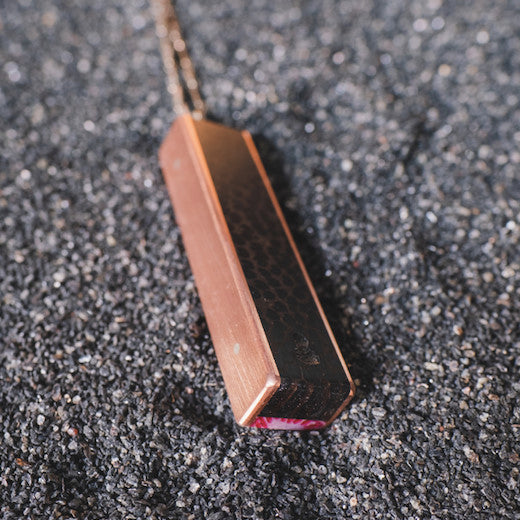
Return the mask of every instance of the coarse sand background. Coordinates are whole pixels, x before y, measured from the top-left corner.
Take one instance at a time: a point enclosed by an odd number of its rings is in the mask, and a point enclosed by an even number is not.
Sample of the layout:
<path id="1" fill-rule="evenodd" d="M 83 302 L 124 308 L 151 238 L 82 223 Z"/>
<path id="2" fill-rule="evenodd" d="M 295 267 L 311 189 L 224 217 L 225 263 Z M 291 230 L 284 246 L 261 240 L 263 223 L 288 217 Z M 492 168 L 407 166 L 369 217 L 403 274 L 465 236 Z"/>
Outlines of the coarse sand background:
<path id="1" fill-rule="evenodd" d="M 228 0 L 222 1 L 178 0 L 177 8 L 212 119 L 251 131 L 359 388 L 354 403 L 330 429 L 317 434 L 242 429 L 235 425 L 184 250 L 158 166 L 157 149 L 173 118 L 149 6 L 144 0 L 19 0 L 0 3 L 0 515 L 2 519 L 445 519 L 519 519 L 520 383 L 520 5 L 517 1 L 451 0 Z"/>

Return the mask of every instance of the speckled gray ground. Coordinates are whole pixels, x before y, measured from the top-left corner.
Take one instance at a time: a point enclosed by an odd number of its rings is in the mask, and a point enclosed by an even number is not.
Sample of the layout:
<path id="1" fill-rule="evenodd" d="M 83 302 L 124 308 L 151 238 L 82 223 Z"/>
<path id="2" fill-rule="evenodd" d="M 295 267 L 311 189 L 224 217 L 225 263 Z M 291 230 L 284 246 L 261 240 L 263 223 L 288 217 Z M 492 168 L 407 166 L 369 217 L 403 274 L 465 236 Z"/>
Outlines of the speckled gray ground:
<path id="1" fill-rule="evenodd" d="M 379 0 L 359 1 L 179 0 L 178 7 L 212 118 L 254 132 L 276 189 L 360 388 L 355 402 L 337 423 L 324 433 L 283 433 L 240 429 L 234 424 L 183 248 L 157 164 L 156 150 L 172 119 L 151 18 L 145 0 L 81 2 L 23 0 L 1 3 L 0 23 L 0 518 L 138 519 L 321 518 L 519 518 L 520 411 L 519 353 L 520 273 L 520 7 L 518 2 L 471 0 Z"/>

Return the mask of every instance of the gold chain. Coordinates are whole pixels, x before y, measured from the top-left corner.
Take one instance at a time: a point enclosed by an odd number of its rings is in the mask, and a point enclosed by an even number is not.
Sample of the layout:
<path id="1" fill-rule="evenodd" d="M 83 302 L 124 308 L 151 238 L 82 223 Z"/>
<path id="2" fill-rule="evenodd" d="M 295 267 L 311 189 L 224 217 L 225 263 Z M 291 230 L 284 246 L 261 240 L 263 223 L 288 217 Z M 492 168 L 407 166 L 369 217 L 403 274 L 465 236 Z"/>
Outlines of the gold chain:
<path id="1" fill-rule="evenodd" d="M 205 115 L 205 105 L 200 94 L 199 88 L 192 62 L 188 53 L 186 43 L 182 36 L 177 16 L 170 0 L 150 0 L 156 23 L 156 33 L 160 41 L 160 46 L 164 69 L 167 76 L 167 87 L 172 99 L 173 107 L 176 114 L 180 115 L 190 111 L 195 119 L 202 119 Z"/>

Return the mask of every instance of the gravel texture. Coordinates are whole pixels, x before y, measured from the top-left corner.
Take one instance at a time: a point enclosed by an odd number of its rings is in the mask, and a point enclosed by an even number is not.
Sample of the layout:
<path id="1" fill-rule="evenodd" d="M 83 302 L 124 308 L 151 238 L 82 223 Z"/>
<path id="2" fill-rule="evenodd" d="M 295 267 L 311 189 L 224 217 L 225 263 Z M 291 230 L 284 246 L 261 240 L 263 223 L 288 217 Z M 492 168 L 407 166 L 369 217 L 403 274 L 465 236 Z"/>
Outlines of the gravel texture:
<path id="1" fill-rule="evenodd" d="M 93 0 L 86 2 L 20 0 L 0 5 L 0 518 L 161 519 L 300 518 L 519 519 L 520 403 L 520 291 L 520 6 L 517 1 L 451 0 L 277 0 L 178 0 L 178 9 L 212 119 L 252 132 L 359 387 L 355 402 L 331 428 L 321 433 L 294 433 L 240 429 L 234 423 L 187 260 L 157 163 L 157 149 L 173 118 L 150 13 L 144 0 Z"/>

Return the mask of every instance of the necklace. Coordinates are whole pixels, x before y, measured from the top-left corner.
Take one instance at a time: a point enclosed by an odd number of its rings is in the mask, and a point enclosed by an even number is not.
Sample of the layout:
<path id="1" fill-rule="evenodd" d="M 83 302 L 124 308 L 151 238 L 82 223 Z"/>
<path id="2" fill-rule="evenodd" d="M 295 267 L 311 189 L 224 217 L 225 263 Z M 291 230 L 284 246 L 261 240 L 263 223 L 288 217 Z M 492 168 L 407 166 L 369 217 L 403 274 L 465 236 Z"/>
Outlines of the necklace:
<path id="1" fill-rule="evenodd" d="M 251 135 L 207 120 L 195 73 L 171 0 L 151 0 L 169 90 L 177 117 L 160 148 L 159 161 L 178 223 L 235 418 L 239 425 L 278 429 L 318 429 L 330 425 L 354 395 L 354 384 L 311 282 L 262 164 Z"/>

